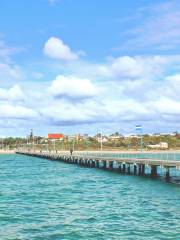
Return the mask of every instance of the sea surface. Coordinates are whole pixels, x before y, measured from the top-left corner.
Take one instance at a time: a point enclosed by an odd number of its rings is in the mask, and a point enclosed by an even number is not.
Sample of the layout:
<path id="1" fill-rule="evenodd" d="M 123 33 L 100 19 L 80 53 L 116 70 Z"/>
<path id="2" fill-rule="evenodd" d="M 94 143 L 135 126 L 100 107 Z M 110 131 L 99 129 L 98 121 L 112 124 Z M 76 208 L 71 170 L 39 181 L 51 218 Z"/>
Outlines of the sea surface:
<path id="1" fill-rule="evenodd" d="M 26 156 L 14 155 L 0 155 L 0 240 L 82 240 L 103 240 L 120 239 L 124 240 L 128 239 L 135 240 L 156 240 L 160 239 L 164 240 L 169 239 L 176 240 L 180 240 L 180 186 L 175 184 L 168 183 L 143 177 L 123 175 L 98 169 L 91 169 L 44 159 Z"/>

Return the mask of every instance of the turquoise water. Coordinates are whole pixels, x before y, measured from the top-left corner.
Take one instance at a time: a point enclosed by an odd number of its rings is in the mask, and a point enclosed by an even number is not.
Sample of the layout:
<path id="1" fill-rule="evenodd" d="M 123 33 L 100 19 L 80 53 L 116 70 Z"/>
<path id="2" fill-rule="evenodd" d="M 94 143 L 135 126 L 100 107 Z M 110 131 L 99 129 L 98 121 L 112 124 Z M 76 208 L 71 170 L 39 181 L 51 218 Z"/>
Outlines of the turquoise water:
<path id="1" fill-rule="evenodd" d="M 137 240 L 180 239 L 180 189 L 178 185 L 167 183 L 160 181 L 142 177 L 122 175 L 106 171 L 95 169 L 82 168 L 78 166 L 42 159 L 17 155 L 1 155 L 0 160 L 0 239 L 43 240 L 71 239 L 76 240 L 82 239 L 87 240 L 93 239 L 97 240 L 106 239 L 120 239 L 124 240 L 128 239 Z"/>

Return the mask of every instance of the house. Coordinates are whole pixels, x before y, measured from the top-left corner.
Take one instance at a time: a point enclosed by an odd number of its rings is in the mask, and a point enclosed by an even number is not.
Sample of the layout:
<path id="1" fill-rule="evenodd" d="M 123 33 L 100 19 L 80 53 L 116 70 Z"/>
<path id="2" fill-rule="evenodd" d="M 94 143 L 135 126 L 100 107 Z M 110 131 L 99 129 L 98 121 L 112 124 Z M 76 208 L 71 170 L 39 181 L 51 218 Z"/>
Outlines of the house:
<path id="1" fill-rule="evenodd" d="M 101 137 L 97 137 L 96 139 L 99 143 L 103 142 L 102 143 L 108 142 L 108 137 L 104 136 L 103 135 L 101 139 Z"/>
<path id="2" fill-rule="evenodd" d="M 146 146 L 153 149 L 168 149 L 168 143 L 166 142 L 161 142 L 158 144 L 151 145 L 153 144 L 149 145 Z"/>
<path id="3" fill-rule="evenodd" d="M 48 135 L 48 139 L 51 140 L 58 140 L 59 139 L 60 140 L 64 139 L 64 134 L 58 133 L 49 133 Z"/>
<path id="4" fill-rule="evenodd" d="M 83 140 L 83 136 L 81 134 L 77 134 L 75 137 L 76 141 L 82 141 Z"/>
<path id="5" fill-rule="evenodd" d="M 88 134 L 84 134 L 83 137 L 84 141 L 85 140 L 89 138 L 89 135 Z"/>
<path id="6" fill-rule="evenodd" d="M 69 135 L 68 134 L 67 139 L 69 142 L 76 141 L 77 140 L 77 136 L 75 135 Z"/>
<path id="7" fill-rule="evenodd" d="M 122 135 L 117 132 L 109 136 L 109 140 L 113 141 L 117 141 L 123 138 L 123 135 Z"/>

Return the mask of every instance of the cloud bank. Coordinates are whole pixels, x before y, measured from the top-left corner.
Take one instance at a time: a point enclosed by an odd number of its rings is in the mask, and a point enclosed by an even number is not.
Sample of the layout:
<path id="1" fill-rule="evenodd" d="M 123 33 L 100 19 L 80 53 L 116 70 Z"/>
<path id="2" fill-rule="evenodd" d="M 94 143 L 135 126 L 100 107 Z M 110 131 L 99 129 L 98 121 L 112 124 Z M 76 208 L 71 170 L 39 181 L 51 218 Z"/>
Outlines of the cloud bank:
<path id="1" fill-rule="evenodd" d="M 11 56 L 14 52 L 13 48 L 7 46 L 4 42 L 0 42 L 0 113 L 1 117 L 0 122 L 1 129 L 9 129 L 15 133 L 17 128 L 25 132 L 32 128 L 46 135 L 48 131 L 58 131 L 67 133 L 84 132 L 94 133 L 99 131 L 106 132 L 119 131 L 123 133 L 135 132 L 135 125 L 142 124 L 145 132 L 170 131 L 180 130 L 179 126 L 180 116 L 180 54 L 154 54 L 152 51 L 151 54 L 116 54 L 116 57 L 106 56 L 102 60 L 87 61 L 80 58 L 81 52 L 72 50 L 72 48 L 59 37 L 53 36 L 46 40 L 42 49 L 43 61 L 39 64 L 33 66 L 33 71 L 12 61 Z M 161 4 L 161 11 L 157 8 L 150 6 L 139 10 L 140 19 L 145 14 L 144 20 L 139 23 L 135 27 L 128 30 L 126 41 L 121 47 L 125 49 L 137 48 L 138 49 L 147 48 L 151 46 L 153 50 L 176 49 L 179 43 L 179 20 L 180 8 L 175 8 L 173 3 L 169 4 Z"/>

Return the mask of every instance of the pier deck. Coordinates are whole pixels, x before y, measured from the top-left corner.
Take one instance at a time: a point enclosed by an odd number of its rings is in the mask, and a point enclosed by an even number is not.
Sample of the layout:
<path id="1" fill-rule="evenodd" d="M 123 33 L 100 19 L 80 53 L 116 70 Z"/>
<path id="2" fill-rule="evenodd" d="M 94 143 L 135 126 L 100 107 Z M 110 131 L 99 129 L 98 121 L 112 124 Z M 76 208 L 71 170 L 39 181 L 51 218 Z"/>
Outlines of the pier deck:
<path id="1" fill-rule="evenodd" d="M 81 166 L 99 168 L 107 169 L 112 170 L 118 170 L 119 172 L 131 174 L 132 173 L 135 175 L 146 175 L 146 168 L 150 168 L 150 173 L 151 177 L 157 177 L 158 175 L 157 167 L 159 167 L 159 166 L 165 170 L 164 174 L 166 179 L 170 179 L 170 170 L 171 168 L 175 168 L 180 171 L 180 161 L 174 160 L 163 160 L 157 159 L 141 158 L 125 158 L 106 156 L 98 156 L 82 153 L 83 154 L 80 153 L 71 155 L 68 153 L 53 153 L 33 152 L 29 152 L 17 151 L 16 154 L 21 154 L 44 158 L 52 160 L 56 160 L 61 161 L 67 163 L 76 164 Z"/>

